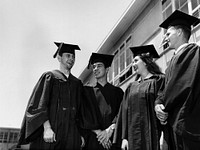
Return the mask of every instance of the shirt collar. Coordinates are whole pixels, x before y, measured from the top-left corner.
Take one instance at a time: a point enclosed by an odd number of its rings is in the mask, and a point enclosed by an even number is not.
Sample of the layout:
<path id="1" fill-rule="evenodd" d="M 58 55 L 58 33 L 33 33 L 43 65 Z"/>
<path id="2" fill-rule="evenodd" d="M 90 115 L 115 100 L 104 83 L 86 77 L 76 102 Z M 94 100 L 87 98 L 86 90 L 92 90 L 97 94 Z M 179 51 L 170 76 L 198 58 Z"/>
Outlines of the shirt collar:
<path id="1" fill-rule="evenodd" d="M 146 80 L 152 77 L 154 75 L 150 73 L 148 73 L 148 74 L 143 80 Z M 138 80 L 139 83 L 140 81 L 141 83 L 142 79 L 141 76 Z"/>
<path id="2" fill-rule="evenodd" d="M 188 43 L 186 43 L 182 44 L 181 46 L 179 46 L 177 50 L 175 50 L 174 54 L 177 54 L 180 50 L 188 45 Z"/>

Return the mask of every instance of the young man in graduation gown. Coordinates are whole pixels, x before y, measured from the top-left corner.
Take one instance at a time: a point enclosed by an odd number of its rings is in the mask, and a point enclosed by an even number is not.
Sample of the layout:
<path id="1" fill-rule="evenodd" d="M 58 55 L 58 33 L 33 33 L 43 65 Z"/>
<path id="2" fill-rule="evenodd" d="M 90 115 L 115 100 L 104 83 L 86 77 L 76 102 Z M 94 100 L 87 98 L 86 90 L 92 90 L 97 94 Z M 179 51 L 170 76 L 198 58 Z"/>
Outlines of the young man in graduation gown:
<path id="1" fill-rule="evenodd" d="M 158 119 L 168 128 L 168 133 L 164 136 L 169 136 L 168 140 L 173 139 L 170 141 L 168 141 L 169 148 L 173 150 L 200 150 L 200 116 L 199 118 L 200 110 L 200 52 L 200 48 L 197 44 L 193 43 L 188 43 L 191 33 L 191 25 L 195 25 L 199 23 L 199 19 L 195 17 L 191 16 L 180 11 L 176 10 L 173 14 L 166 19 L 166 20 L 159 26 L 167 30 L 165 35 L 164 42 L 166 41 L 169 49 L 175 49 L 175 53 L 170 62 L 167 68 L 166 73 L 166 80 L 164 93 L 156 100 L 155 106 L 155 110 L 157 114 Z"/>
<path id="2" fill-rule="evenodd" d="M 93 73 L 96 80 L 97 81 L 95 86 L 93 87 L 85 86 L 85 93 L 88 98 L 89 102 L 86 107 L 87 109 L 91 111 L 92 119 L 90 119 L 94 122 L 88 126 L 87 127 L 88 131 L 85 145 L 85 149 L 88 150 L 96 150 L 113 149 L 117 149 L 117 146 L 112 144 L 112 138 L 113 132 L 115 128 L 115 122 L 114 120 L 118 112 L 123 96 L 123 92 L 121 88 L 114 86 L 107 81 L 107 74 L 112 63 L 113 58 L 114 56 L 113 55 L 109 55 L 96 53 L 92 53 L 91 57 L 90 58 L 88 67 L 92 66 Z M 91 116 L 87 115 L 88 119 Z"/>
<path id="3" fill-rule="evenodd" d="M 71 74 L 71 69 L 75 62 L 75 50 L 80 50 L 79 46 L 70 44 L 60 43 L 55 43 L 58 48 L 54 55 L 54 59 L 56 56 L 60 64 L 59 70 L 48 71 L 44 73 L 40 78 L 35 87 L 29 100 L 28 104 L 23 121 L 19 141 L 19 145 L 30 143 L 30 149 L 34 150 L 38 149 L 47 150 L 53 149 L 56 150 L 60 149 L 65 150 L 80 150 L 82 142 L 80 132 L 80 120 L 81 115 L 80 111 L 81 101 L 81 95 L 83 88 L 82 82 Z"/>

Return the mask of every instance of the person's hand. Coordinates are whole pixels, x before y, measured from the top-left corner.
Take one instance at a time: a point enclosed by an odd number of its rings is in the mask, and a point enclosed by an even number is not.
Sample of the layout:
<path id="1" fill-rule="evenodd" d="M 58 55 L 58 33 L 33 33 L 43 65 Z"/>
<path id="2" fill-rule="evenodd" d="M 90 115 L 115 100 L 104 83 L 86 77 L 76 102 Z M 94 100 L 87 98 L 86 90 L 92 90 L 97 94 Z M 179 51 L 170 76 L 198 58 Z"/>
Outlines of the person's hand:
<path id="1" fill-rule="evenodd" d="M 113 124 L 109 126 L 106 130 L 108 138 L 110 138 L 112 135 L 115 128 L 115 124 Z"/>
<path id="2" fill-rule="evenodd" d="M 102 144 L 103 143 L 107 143 L 108 139 L 109 141 L 108 132 L 107 134 L 106 130 L 102 130 L 104 131 L 100 131 L 97 135 L 96 138 L 97 136 L 98 141 Z"/>
<path id="3" fill-rule="evenodd" d="M 109 133 L 108 135 L 107 130 L 102 130 L 104 131 L 99 131 L 97 134 L 97 138 L 100 144 L 102 144 L 102 146 L 106 149 L 110 149 L 112 145 L 111 141 L 109 139 Z"/>
<path id="4" fill-rule="evenodd" d="M 43 137 L 44 141 L 50 143 L 54 143 L 52 142 L 56 141 L 55 134 L 51 128 L 52 127 L 46 127 L 48 128 L 44 128 Z"/>
<path id="5" fill-rule="evenodd" d="M 85 141 L 83 137 L 81 135 L 81 147 L 84 147 L 85 145 Z"/>
<path id="6" fill-rule="evenodd" d="M 129 142 L 125 139 L 123 139 L 122 142 L 121 149 L 124 150 L 129 150 L 128 143 Z"/>
<path id="7" fill-rule="evenodd" d="M 169 113 L 165 112 L 164 111 L 165 108 L 163 104 L 158 104 L 155 106 L 155 110 L 157 118 L 160 120 L 161 124 L 165 124 L 167 117 L 168 119 L 168 114 Z"/>
<path id="8" fill-rule="evenodd" d="M 112 144 L 110 140 L 106 141 L 104 141 L 101 143 L 104 148 L 108 150 L 111 148 Z"/>

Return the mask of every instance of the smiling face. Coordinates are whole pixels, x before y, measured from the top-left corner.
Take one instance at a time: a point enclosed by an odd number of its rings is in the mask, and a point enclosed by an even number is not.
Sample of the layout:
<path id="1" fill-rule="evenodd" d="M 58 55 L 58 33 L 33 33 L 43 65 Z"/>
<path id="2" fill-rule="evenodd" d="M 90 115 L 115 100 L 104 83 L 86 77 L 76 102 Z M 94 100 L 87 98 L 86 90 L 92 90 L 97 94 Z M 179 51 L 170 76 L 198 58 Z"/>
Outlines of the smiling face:
<path id="1" fill-rule="evenodd" d="M 145 62 L 143 62 L 141 58 L 139 57 L 141 56 L 135 56 L 133 59 L 133 68 L 136 73 L 140 75 L 142 75 L 142 72 L 145 70 L 147 70 Z"/>
<path id="2" fill-rule="evenodd" d="M 176 49 L 179 45 L 178 46 L 179 42 L 180 36 L 182 32 L 182 30 L 180 29 L 176 29 L 176 28 L 172 26 L 168 28 L 164 38 L 165 38 L 165 41 L 168 41 L 168 48 L 172 49 Z"/>
<path id="3" fill-rule="evenodd" d="M 73 66 L 75 62 L 75 55 L 70 53 L 63 53 L 60 57 L 58 54 L 58 59 L 60 63 L 63 67 L 64 68 L 67 70 L 71 70 L 71 69 Z"/>
<path id="4" fill-rule="evenodd" d="M 92 67 L 93 73 L 96 79 L 98 79 L 106 77 L 107 71 L 108 68 L 105 68 L 105 65 L 101 62 L 97 62 L 93 64 Z"/>

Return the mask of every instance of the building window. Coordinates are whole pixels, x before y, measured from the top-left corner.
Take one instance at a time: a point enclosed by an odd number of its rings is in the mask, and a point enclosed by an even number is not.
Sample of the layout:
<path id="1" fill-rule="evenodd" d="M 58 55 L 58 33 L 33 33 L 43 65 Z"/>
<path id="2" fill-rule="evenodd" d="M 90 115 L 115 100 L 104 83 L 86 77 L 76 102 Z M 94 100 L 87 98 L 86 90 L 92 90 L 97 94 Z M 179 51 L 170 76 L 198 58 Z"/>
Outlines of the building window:
<path id="1" fill-rule="evenodd" d="M 116 78 L 114 82 L 114 85 L 117 86 L 119 85 L 119 78 Z"/>
<path id="2" fill-rule="evenodd" d="M 183 12 L 188 13 L 188 1 L 186 0 L 175 0 L 175 9 L 178 9 L 182 11 Z"/>
<path id="3" fill-rule="evenodd" d="M 200 3 L 200 0 L 191 0 L 192 8 L 192 10 L 194 10 L 199 7 Z"/>
<path id="4" fill-rule="evenodd" d="M 13 142 L 16 143 L 18 141 L 19 133 L 14 132 L 16 133 L 14 133 Z"/>
<path id="5" fill-rule="evenodd" d="M 132 62 L 132 53 L 130 49 L 131 45 L 131 35 L 126 41 L 126 67 L 128 67 Z"/>
<path id="6" fill-rule="evenodd" d="M 122 83 L 124 81 L 126 81 L 124 80 L 128 78 L 133 74 L 133 70 L 131 66 L 128 71 L 122 75 L 119 79 L 119 83 Z"/>
<path id="7" fill-rule="evenodd" d="M 13 143 L 14 141 L 14 133 L 12 132 L 10 132 L 9 137 L 9 143 Z"/>
<path id="8" fill-rule="evenodd" d="M 5 132 L 0 132 L 0 143 L 4 142 L 3 141 L 3 133 Z"/>
<path id="9" fill-rule="evenodd" d="M 8 132 L 4 132 L 3 141 L 3 143 L 7 143 L 8 141 Z"/>
<path id="10" fill-rule="evenodd" d="M 112 67 L 112 71 L 109 74 L 109 80 L 110 82 L 114 81 L 114 85 L 117 85 L 121 83 L 125 80 L 130 76 L 131 76 L 133 72 L 132 69 L 131 65 L 132 61 L 132 54 L 130 50 L 130 47 L 132 43 L 131 39 L 133 38 L 130 35 L 122 44 L 116 52 L 115 51 L 114 63 Z M 114 77 L 112 80 L 112 76 L 114 73 Z"/>
<path id="11" fill-rule="evenodd" d="M 119 55 L 120 63 L 120 74 L 125 68 L 125 48 L 124 43 L 120 48 L 120 57 Z"/>
<path id="12" fill-rule="evenodd" d="M 163 20 L 164 20 L 169 17 L 172 13 L 174 11 L 177 9 L 183 12 L 194 16 L 198 18 L 200 17 L 200 0 L 163 0 L 162 3 L 162 8 Z M 194 26 L 196 26 L 195 24 Z"/>
<path id="13" fill-rule="evenodd" d="M 113 62 L 109 69 L 108 76 L 108 81 L 111 82 L 112 82 L 113 78 L 113 65 L 114 67 Z"/>
<path id="14" fill-rule="evenodd" d="M 192 14 L 194 16 L 199 18 L 200 16 L 200 0 L 191 0 Z"/>
<path id="15" fill-rule="evenodd" d="M 170 16 L 172 12 L 172 4 L 171 0 L 165 0 L 167 1 L 163 1 L 162 4 L 162 8 L 163 20 L 164 20 Z"/>
<path id="16" fill-rule="evenodd" d="M 115 54 L 114 61 L 114 77 L 116 77 L 119 73 L 119 62 L 118 53 L 118 49 Z"/>

